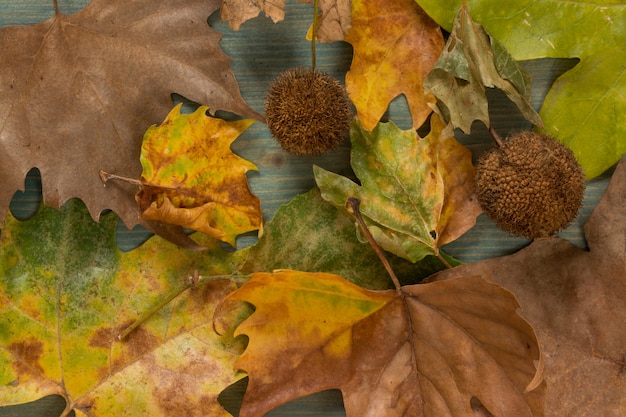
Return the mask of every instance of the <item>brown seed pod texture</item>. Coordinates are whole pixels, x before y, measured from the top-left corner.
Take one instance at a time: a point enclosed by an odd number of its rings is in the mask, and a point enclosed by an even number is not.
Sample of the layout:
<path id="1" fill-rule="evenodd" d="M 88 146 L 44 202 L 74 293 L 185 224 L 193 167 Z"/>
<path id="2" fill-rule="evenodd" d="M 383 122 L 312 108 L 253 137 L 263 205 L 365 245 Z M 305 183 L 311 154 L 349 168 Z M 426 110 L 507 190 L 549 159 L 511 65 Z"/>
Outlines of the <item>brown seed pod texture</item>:
<path id="1" fill-rule="evenodd" d="M 504 141 L 502 146 L 490 150 L 479 159 L 476 169 L 475 183 L 478 200 L 485 213 L 505 231 L 532 239 L 551 236 L 568 226 L 577 215 L 582 203 L 585 187 L 585 178 L 582 170 L 571 150 L 550 136 L 526 131 L 514 135 Z"/>
<path id="2" fill-rule="evenodd" d="M 348 135 L 352 112 L 349 99 L 345 90 L 337 80 L 327 74 L 304 67 L 298 67 L 282 73 L 271 83 L 265 104 L 266 122 L 271 133 L 284 150 L 294 155 L 319 155 L 336 148 Z"/>

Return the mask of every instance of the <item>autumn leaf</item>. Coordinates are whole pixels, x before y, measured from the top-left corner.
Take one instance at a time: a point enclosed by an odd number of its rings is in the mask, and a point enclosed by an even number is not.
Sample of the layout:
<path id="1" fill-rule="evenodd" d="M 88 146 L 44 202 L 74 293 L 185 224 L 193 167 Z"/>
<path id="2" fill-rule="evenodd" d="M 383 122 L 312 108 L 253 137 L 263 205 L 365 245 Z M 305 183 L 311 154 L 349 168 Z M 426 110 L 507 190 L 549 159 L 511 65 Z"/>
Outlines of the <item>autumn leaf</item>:
<path id="1" fill-rule="evenodd" d="M 172 107 L 171 94 L 177 93 L 193 101 L 208 105 L 214 110 L 224 110 L 262 120 L 242 99 L 227 56 L 219 49 L 220 34 L 208 27 L 207 18 L 221 3 L 217 0 L 167 0 L 156 3 L 149 0 L 94 0 L 80 12 L 70 15 L 58 13 L 47 21 L 31 26 L 14 26 L 0 29 L 0 47 L 3 57 L 0 64 L 0 145 L 3 155 L 8 155 L 0 169 L 0 219 L 4 218 L 9 203 L 15 191 L 23 188 L 24 175 L 33 167 L 38 167 L 42 175 L 44 203 L 57 208 L 70 198 L 77 197 L 84 201 L 94 219 L 98 219 L 104 209 L 113 209 L 129 228 L 140 222 L 133 198 L 134 188 L 120 185 L 103 188 L 98 175 L 99 168 L 137 179 L 140 174 L 139 151 L 142 137 L 147 127 L 162 120 Z"/>
<path id="2" fill-rule="evenodd" d="M 531 389 L 540 381 L 533 362 L 539 360 L 539 350 L 533 330 L 516 312 L 518 305 L 512 294 L 475 276 L 404 287 L 400 290 L 370 291 L 350 283 L 337 275 L 282 270 L 271 273 L 257 273 L 244 285 L 228 297 L 229 301 L 247 301 L 255 306 L 255 312 L 237 328 L 236 333 L 249 336 L 249 345 L 235 365 L 249 374 L 250 379 L 240 413 L 241 417 L 258 417 L 281 404 L 311 393 L 336 388 L 342 391 L 347 416 L 428 416 L 474 416 L 471 403 L 475 397 L 496 417 L 513 416 L 528 417 L 541 415 L 541 390 L 528 394 L 525 390 L 531 384 Z"/>
<path id="3" fill-rule="evenodd" d="M 248 274 L 259 271 L 271 271 L 277 269 L 294 269 L 312 272 L 324 272 L 337 274 L 362 287 L 370 289 L 388 289 L 390 284 L 386 276 L 386 271 L 369 244 L 360 242 L 355 233 L 354 219 L 343 210 L 339 210 L 322 199 L 317 187 L 304 194 L 298 195 L 290 202 L 279 209 L 274 216 L 264 227 L 263 234 L 255 245 L 250 248 L 248 257 L 239 272 Z M 436 257 L 430 256 L 415 264 L 390 254 L 389 261 L 401 282 L 406 283 L 415 283 L 445 267 Z"/>
<path id="4" fill-rule="evenodd" d="M 481 210 L 473 194 L 473 176 L 474 170 L 471 160 L 471 152 L 455 140 L 450 126 L 445 126 L 435 114 L 431 119 L 431 132 L 424 138 L 420 138 L 414 130 L 400 130 L 392 122 L 379 124 L 372 132 L 368 132 L 357 121 L 353 122 L 351 130 L 351 165 L 362 185 L 357 184 L 345 177 L 314 167 L 315 178 L 324 199 L 343 209 L 348 196 L 361 199 L 361 210 L 371 231 L 379 245 L 390 252 L 416 263 L 430 254 L 442 258 L 440 247 L 456 239 L 473 226 Z"/>
<path id="5" fill-rule="evenodd" d="M 145 134 L 140 157 L 143 170 L 141 178 L 141 189 L 136 196 L 142 218 L 174 224 L 196 230 L 235 246 L 237 235 L 262 228 L 262 216 L 259 199 L 250 192 L 247 181 L 246 171 L 256 170 L 256 166 L 234 154 L 230 149 L 231 144 L 241 132 L 252 124 L 253 120 L 226 121 L 206 115 L 208 108 L 202 105 L 193 114 L 180 114 L 181 105 L 177 105 L 160 126 L 151 126 Z"/>
<path id="6" fill-rule="evenodd" d="M 62 395 L 77 416 L 156 416 L 189 415 L 230 416 L 217 401 L 217 394 L 244 375 L 233 370 L 233 363 L 244 347 L 231 335 L 218 336 L 213 330 L 212 317 L 217 303 L 237 287 L 233 282 L 225 279 L 199 284 L 181 295 L 153 316 L 122 341 L 117 340 L 117 334 L 197 271 L 211 275 L 229 274 L 243 261 L 245 250 L 226 255 L 216 240 L 206 239 L 207 251 L 200 253 L 186 251 L 155 237 L 133 252 L 123 253 L 117 249 L 114 236 L 117 217 L 113 213 L 103 216 L 100 224 L 94 223 L 81 202 L 73 198 L 59 210 L 43 207 L 31 220 L 20 222 L 7 215 L 0 241 L 0 403 L 6 405 L 32 401 L 51 394 Z"/>
<path id="7" fill-rule="evenodd" d="M 509 54 L 497 39 L 492 37 L 480 26 L 473 21 L 465 4 L 459 10 L 442 55 L 424 81 L 425 90 L 435 95 L 438 100 L 433 107 L 445 121 L 451 121 L 454 127 L 458 127 L 468 135 L 471 130 L 471 126 L 474 120 L 481 120 L 488 128 L 492 125 L 489 119 L 489 107 L 484 87 L 496 87 L 503 91 L 517 106 L 523 115 L 536 126 L 543 126 L 541 119 L 531 105 L 531 79 Z"/>
<path id="8" fill-rule="evenodd" d="M 533 325 L 545 356 L 545 377 L 547 381 L 546 417 L 601 417 L 626 415 L 626 287 L 624 279 L 626 275 L 626 215 L 624 209 L 626 202 L 626 162 L 620 162 L 605 193 L 584 227 L 588 250 L 583 250 L 560 238 L 540 239 L 514 254 L 466 265 L 436 275 L 432 278 L 438 280 L 452 279 L 469 274 L 477 274 L 512 291 L 522 306 L 522 315 Z"/>
<path id="9" fill-rule="evenodd" d="M 516 60 L 527 60 L 541 58 L 579 58 L 580 62 L 556 81 L 545 98 L 540 114 L 545 126 L 545 132 L 556 137 L 573 150 L 588 178 L 596 177 L 617 162 L 626 151 L 626 122 L 623 116 L 626 112 L 626 81 L 624 65 L 626 53 L 622 45 L 626 44 L 626 6 L 620 2 L 602 5 L 592 1 L 584 1 L 565 4 L 559 0 L 521 1 L 503 3 L 497 0 L 464 0 L 473 18 L 479 23 L 495 38 L 501 42 Z M 417 0 L 430 16 L 447 29 L 451 29 L 455 13 L 464 1 L 458 0 Z"/>
<path id="10" fill-rule="evenodd" d="M 356 108 L 358 116 L 365 130 L 372 132 L 388 107 L 390 101 L 401 94 L 405 95 L 411 114 L 414 128 L 420 127 L 431 112 L 429 104 L 434 102 L 434 98 L 424 92 L 423 81 L 436 62 L 442 50 L 444 42 L 439 26 L 429 18 L 413 0 L 391 0 L 383 2 L 371 0 L 352 0 L 352 27 L 344 39 L 353 46 L 354 55 L 350 69 L 346 76 L 346 88 Z"/>

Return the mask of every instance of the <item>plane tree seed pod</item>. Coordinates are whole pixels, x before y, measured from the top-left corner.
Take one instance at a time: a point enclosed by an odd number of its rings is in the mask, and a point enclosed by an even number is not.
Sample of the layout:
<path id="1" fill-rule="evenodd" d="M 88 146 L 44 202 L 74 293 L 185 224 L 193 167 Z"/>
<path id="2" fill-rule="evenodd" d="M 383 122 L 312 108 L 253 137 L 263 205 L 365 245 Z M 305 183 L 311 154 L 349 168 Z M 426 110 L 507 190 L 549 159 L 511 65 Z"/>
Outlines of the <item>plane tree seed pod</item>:
<path id="1" fill-rule="evenodd" d="M 304 67 L 296 67 L 280 74 L 271 84 L 265 103 L 266 123 L 272 135 L 286 152 L 297 155 L 320 155 L 336 148 L 348 136 L 352 112 L 350 101 L 344 88 L 339 82 L 328 74 Z"/>
<path id="2" fill-rule="evenodd" d="M 480 205 L 488 216 L 505 231 L 532 239 L 551 236 L 568 226 L 577 215 L 582 203 L 585 187 L 585 176 L 572 151 L 553 137 L 528 131 L 523 131 L 512 136 L 480 157 L 476 168 L 475 181 L 476 191 Z"/>

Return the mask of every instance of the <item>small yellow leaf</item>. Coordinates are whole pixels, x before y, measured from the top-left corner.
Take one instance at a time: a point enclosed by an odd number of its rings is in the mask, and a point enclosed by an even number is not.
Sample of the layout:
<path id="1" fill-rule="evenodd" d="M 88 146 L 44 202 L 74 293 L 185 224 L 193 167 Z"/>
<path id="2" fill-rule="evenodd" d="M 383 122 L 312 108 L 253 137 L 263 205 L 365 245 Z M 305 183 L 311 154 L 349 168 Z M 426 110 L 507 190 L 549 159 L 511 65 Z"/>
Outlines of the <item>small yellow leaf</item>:
<path id="1" fill-rule="evenodd" d="M 237 235 L 262 228 L 262 216 L 259 199 L 249 191 L 246 174 L 248 170 L 256 170 L 256 166 L 232 153 L 230 145 L 242 131 L 252 124 L 254 120 L 243 120 L 230 122 L 208 116 L 204 105 L 191 114 L 181 114 L 179 104 L 170 113 L 161 126 L 153 126 L 146 132 L 142 146 L 141 160 L 143 171 L 141 179 L 142 188 L 136 197 L 143 219 L 161 221 L 197 230 L 234 246 Z"/>
<path id="2" fill-rule="evenodd" d="M 439 26 L 427 16 L 414 0 L 393 0 L 382 2 L 371 0 L 352 0 L 352 27 L 344 39 L 354 47 L 354 55 L 350 70 L 345 77 L 347 90 L 357 110 L 358 116 L 366 131 L 372 131 L 386 110 L 391 100 L 401 94 L 405 95 L 412 116 L 414 129 L 420 127 L 431 112 L 430 104 L 435 102 L 434 96 L 425 94 L 422 82 L 434 65 L 443 49 L 444 43 Z"/>

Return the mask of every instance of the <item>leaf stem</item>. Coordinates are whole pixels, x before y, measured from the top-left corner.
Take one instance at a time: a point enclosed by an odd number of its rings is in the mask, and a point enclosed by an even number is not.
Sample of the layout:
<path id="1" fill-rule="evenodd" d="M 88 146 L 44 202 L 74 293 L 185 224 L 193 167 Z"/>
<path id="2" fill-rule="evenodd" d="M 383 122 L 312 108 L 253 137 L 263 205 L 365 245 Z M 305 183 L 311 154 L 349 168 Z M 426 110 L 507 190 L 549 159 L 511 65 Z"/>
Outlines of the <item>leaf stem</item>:
<path id="1" fill-rule="evenodd" d="M 313 6 L 314 10 L 313 22 L 312 25 L 311 45 L 312 61 L 312 70 L 314 71 L 316 68 L 316 40 L 317 36 L 318 14 L 318 0 L 314 0 Z"/>
<path id="2" fill-rule="evenodd" d="M 141 181 L 131 178 L 116 175 L 116 174 L 109 173 L 103 170 L 98 171 L 102 182 L 106 185 L 106 183 L 110 180 L 117 180 L 137 185 L 142 185 Z"/>
<path id="3" fill-rule="evenodd" d="M 488 130 L 491 135 L 495 141 L 499 148 L 503 146 L 503 142 L 501 137 L 495 130 L 491 124 L 488 128 Z"/>
<path id="4" fill-rule="evenodd" d="M 370 244 L 383 264 L 389 275 L 397 291 L 401 291 L 401 285 L 386 257 L 384 253 L 375 240 L 369 230 L 363 219 L 359 208 L 360 206 L 360 200 L 354 197 L 349 197 L 346 203 L 350 208 L 352 213 L 355 217 Z"/>
<path id="5" fill-rule="evenodd" d="M 58 5 L 58 1 L 57 0 L 53 0 L 53 4 L 55 15 L 59 15 L 60 14 L 60 10 Z"/>
<path id="6" fill-rule="evenodd" d="M 120 341 L 124 339 L 137 328 L 169 303 L 188 289 L 196 285 L 200 282 L 224 279 L 234 280 L 234 275 L 223 275 L 203 276 L 199 275 L 197 269 L 193 275 L 187 277 L 183 285 L 175 289 L 164 298 L 161 300 L 154 306 L 145 312 L 130 325 L 123 330 L 116 338 Z"/>

